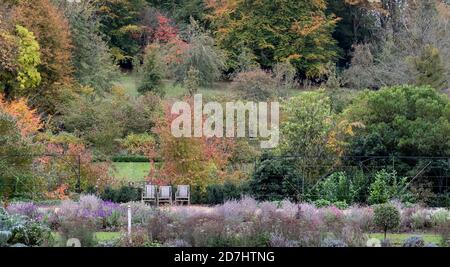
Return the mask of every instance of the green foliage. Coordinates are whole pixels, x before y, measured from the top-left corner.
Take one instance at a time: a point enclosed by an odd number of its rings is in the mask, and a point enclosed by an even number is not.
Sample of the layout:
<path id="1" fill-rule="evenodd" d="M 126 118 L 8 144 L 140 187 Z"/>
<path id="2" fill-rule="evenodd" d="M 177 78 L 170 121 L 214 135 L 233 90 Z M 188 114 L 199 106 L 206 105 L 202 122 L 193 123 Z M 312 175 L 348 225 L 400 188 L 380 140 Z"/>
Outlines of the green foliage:
<path id="1" fill-rule="evenodd" d="M 376 23 L 377 29 L 374 35 L 379 40 L 364 40 L 354 47 L 354 52 L 349 69 L 344 72 L 346 85 L 361 89 L 368 88 L 379 88 L 407 84 L 430 85 L 439 89 L 448 87 L 450 65 L 440 59 L 448 58 L 449 54 L 448 45 L 450 35 L 449 31 L 448 6 L 443 6 L 442 1 L 424 0 L 411 4 L 406 1 L 387 1 L 383 6 L 387 12 L 383 15 L 384 10 L 378 14 L 369 9 L 374 15 L 382 18 L 387 23 Z"/>
<path id="2" fill-rule="evenodd" d="M 200 72 L 192 66 L 191 66 L 187 73 L 185 80 L 183 82 L 184 86 L 187 90 L 190 96 L 194 96 L 197 92 L 200 85 Z"/>
<path id="3" fill-rule="evenodd" d="M 15 244 L 20 243 L 29 246 L 34 246 L 49 245 L 49 242 L 53 241 L 50 229 L 46 226 L 39 222 L 29 221 L 22 225 L 21 226 L 17 225 L 12 230 L 12 235 L 9 241 L 10 243 Z"/>
<path id="4" fill-rule="evenodd" d="M 292 163 L 291 161 L 281 158 L 273 157 L 269 154 L 264 154 L 258 163 L 250 181 L 250 187 L 253 196 L 259 200 L 282 200 L 286 198 L 293 199 L 299 199 L 302 192 L 302 182 L 301 175 Z"/>
<path id="5" fill-rule="evenodd" d="M 343 114 L 346 120 L 353 122 L 359 122 L 365 125 L 364 129 L 360 128 L 355 131 L 355 136 L 350 139 L 349 155 L 413 155 L 444 156 L 450 154 L 450 143 L 447 135 L 450 130 L 450 98 L 430 87 L 398 86 L 375 91 L 367 91 L 359 95 Z"/>
<path id="6" fill-rule="evenodd" d="M 240 68 L 237 64 L 239 56 L 244 48 L 252 51 L 256 56 L 260 65 L 264 68 L 272 67 L 278 62 L 289 60 L 295 65 L 301 75 L 309 77 L 318 77 L 322 75 L 325 65 L 337 57 L 336 41 L 331 37 L 336 23 L 335 17 L 325 15 L 326 1 L 292 0 L 284 0 L 282 1 L 215 1 L 211 3 L 211 13 L 209 17 L 216 32 L 216 36 L 219 46 L 227 51 L 229 55 L 228 66 L 232 70 Z"/>
<path id="7" fill-rule="evenodd" d="M 407 196 L 406 187 L 408 183 L 407 177 L 399 178 L 398 179 L 396 171 L 390 172 L 385 170 L 381 170 L 375 174 L 375 178 L 373 182 L 370 186 L 370 190 L 368 200 L 369 204 L 380 204 L 385 203 L 393 199 L 397 199 L 405 201 Z"/>
<path id="8" fill-rule="evenodd" d="M 189 72 L 192 68 L 198 71 L 198 78 L 199 84 L 203 86 L 208 85 L 217 80 L 221 77 L 221 72 L 224 66 L 224 56 L 222 51 L 215 46 L 215 40 L 210 36 L 209 32 L 205 31 L 195 20 L 192 20 L 188 30 L 188 35 L 189 43 L 182 55 L 182 61 L 175 66 L 175 77 L 178 82 L 182 82 L 186 80 Z"/>
<path id="9" fill-rule="evenodd" d="M 206 190 L 206 195 L 204 204 L 214 205 L 221 204 L 229 200 L 239 200 L 246 193 L 247 189 L 246 186 L 248 185 L 245 183 L 238 184 L 228 181 L 223 184 L 216 184 L 208 186 Z"/>
<path id="10" fill-rule="evenodd" d="M 19 38 L 19 55 L 17 60 L 19 65 L 17 81 L 19 82 L 19 87 L 22 89 L 35 87 L 39 85 L 41 81 L 41 77 L 37 67 L 41 63 L 40 56 L 40 48 L 38 43 L 35 38 L 33 33 L 28 31 L 27 29 L 19 25 L 16 26 L 16 31 Z"/>
<path id="11" fill-rule="evenodd" d="M 433 46 L 427 45 L 423 50 L 420 56 L 416 58 L 411 59 L 413 67 L 416 72 L 417 85 L 422 86 L 428 85 L 438 90 L 447 88 L 448 82 L 445 67 L 440 56 L 439 50 Z"/>
<path id="12" fill-rule="evenodd" d="M 100 30 L 100 24 L 99 19 L 96 15 L 96 9 L 93 3 L 84 1 L 83 3 L 72 2 L 60 0 L 58 6 L 68 20 L 70 25 L 72 41 L 73 41 L 73 55 L 72 60 L 75 70 L 74 74 L 77 81 L 84 86 L 90 86 L 100 92 L 108 91 L 110 89 L 118 71 L 113 62 L 113 56 L 105 40 L 106 38 Z"/>
<path id="13" fill-rule="evenodd" d="M 152 148 L 155 144 L 155 138 L 147 133 L 142 133 L 144 134 L 130 134 L 125 137 L 121 143 L 122 147 L 126 150 L 128 154 L 141 155 L 146 155 Z"/>
<path id="14" fill-rule="evenodd" d="M 140 201 L 141 199 L 141 193 L 142 189 L 129 186 L 120 186 L 122 187 L 116 189 L 109 187 L 107 187 L 101 195 L 101 199 L 107 201 L 111 201 L 117 203 L 123 203 Z"/>
<path id="15" fill-rule="evenodd" d="M 163 77 L 163 67 L 164 67 L 161 63 L 162 60 L 159 55 L 157 49 L 160 47 L 156 45 L 149 45 L 146 50 L 144 57 L 143 64 L 140 71 L 143 75 L 143 79 L 139 88 L 138 89 L 138 93 L 144 94 L 147 92 L 154 92 L 155 94 L 163 96 L 164 95 L 162 79 Z"/>
<path id="16" fill-rule="evenodd" d="M 0 88 L 5 94 L 7 98 L 23 95 L 25 90 L 31 89 L 39 85 L 41 81 L 41 76 L 39 72 L 38 67 L 41 62 L 40 53 L 40 47 L 33 33 L 24 27 L 16 25 L 14 31 L 8 27 L 1 25 L 5 23 L 0 22 L 0 51 L 2 55 L 0 66 Z M 0 13 L 0 21 L 2 16 Z"/>
<path id="17" fill-rule="evenodd" d="M 65 101 L 72 91 L 73 80 L 72 49 L 72 41 L 68 22 L 54 4 L 49 0 L 31 1 L 33 0 L 22 0 L 13 6 L 12 14 L 14 23 L 26 28 L 29 32 L 33 32 L 40 47 L 40 63 L 38 68 L 41 78 L 41 84 L 34 90 L 27 90 L 25 96 L 29 97 L 32 105 L 47 114 L 54 114 L 56 111 L 56 106 Z M 35 71 L 33 76 L 36 76 Z"/>
<path id="18" fill-rule="evenodd" d="M 48 246 L 52 244 L 53 240 L 52 234 L 50 229 L 46 226 L 40 222 L 33 221 L 28 218 L 24 216 L 16 215 L 8 215 L 5 211 L 0 214 L 0 247 L 8 245 L 21 244 L 28 246 Z"/>
<path id="19" fill-rule="evenodd" d="M 352 180 L 348 178 L 347 174 L 344 172 L 337 172 L 329 176 L 318 184 L 317 189 L 318 193 L 317 198 L 325 199 L 331 202 L 335 202 L 342 201 L 348 203 L 353 203 L 358 193 L 359 188 L 355 188 Z"/>
<path id="20" fill-rule="evenodd" d="M 77 238 L 80 242 L 82 247 L 93 247 L 97 245 L 97 240 L 95 234 L 96 226 L 95 228 L 95 223 L 87 219 L 83 218 L 73 218 L 70 220 L 62 220 L 58 233 L 59 233 L 59 244 L 62 248 L 67 246 L 67 241 L 72 238 Z"/>
<path id="21" fill-rule="evenodd" d="M 240 97 L 246 100 L 257 101 L 266 101 L 273 98 L 277 95 L 277 85 L 276 80 L 272 77 L 271 73 L 258 69 L 254 69 L 238 73 L 231 84 L 231 88 L 237 92 Z"/>
<path id="22" fill-rule="evenodd" d="M 319 208 L 328 207 L 332 205 L 331 201 L 324 199 L 319 199 L 315 201 L 314 202 L 315 207 Z"/>
<path id="23" fill-rule="evenodd" d="M 362 2 L 360 1 L 328 0 L 327 14 L 333 14 L 340 18 L 339 22 L 337 24 L 333 33 L 333 36 L 342 52 L 339 65 L 341 66 L 348 62 L 351 56 L 352 46 L 356 43 L 366 42 L 370 40 L 375 42 L 379 37 L 377 34 L 377 19 L 376 12 L 360 5 L 350 4 L 347 2 Z"/>
<path id="24" fill-rule="evenodd" d="M 80 137 L 96 148 L 97 152 L 107 155 L 117 154 L 121 140 L 131 133 L 142 134 L 147 132 L 149 133 L 160 115 L 162 109 L 159 97 L 152 94 L 147 94 L 139 96 L 138 98 L 132 99 L 125 95 L 122 90 L 117 88 L 113 92 L 102 97 L 88 93 L 77 96 L 66 105 L 61 108 L 63 115 L 60 119 L 63 121 L 67 131 L 74 133 L 80 133 Z"/>
<path id="25" fill-rule="evenodd" d="M 33 153 L 34 155 L 35 147 L 30 142 L 22 137 L 16 125 L 16 121 L 10 116 L 0 109 L 0 191 L 0 195 L 7 197 L 20 196 L 17 194 L 23 194 L 32 191 L 33 186 L 32 185 L 33 180 L 32 169 L 32 163 L 34 159 Z"/>
<path id="26" fill-rule="evenodd" d="M 100 17 L 100 28 L 103 33 L 110 38 L 112 53 L 117 63 L 127 66 L 132 62 L 134 57 L 138 54 L 143 45 L 141 37 L 144 35 L 144 28 L 140 20 L 141 14 L 145 11 L 147 6 L 145 0 L 133 0 L 129 1 L 115 0 L 95 0 L 94 2 L 97 8 L 97 13 Z"/>
<path id="27" fill-rule="evenodd" d="M 287 117 L 281 128 L 284 138 L 281 145 L 281 150 L 294 154 L 301 154 L 307 156 L 313 156 L 321 150 L 325 149 L 328 135 L 332 126 L 330 120 L 332 116 L 331 105 L 330 99 L 321 91 L 305 92 L 290 99 L 286 104 L 284 108 Z"/>
<path id="28" fill-rule="evenodd" d="M 168 12 L 172 18 L 174 18 L 176 22 L 188 24 L 193 17 L 197 21 L 201 22 L 205 21 L 205 13 L 206 8 L 204 0 L 188 0 L 190 1 L 182 0 L 147 0 L 152 6 L 160 9 L 165 12 Z"/>
<path id="29" fill-rule="evenodd" d="M 374 221 L 375 225 L 383 229 L 385 238 L 386 240 L 386 235 L 388 230 L 393 230 L 399 227 L 401 219 L 399 210 L 394 206 L 391 204 L 382 204 L 375 206 L 374 213 Z"/>
<path id="30" fill-rule="evenodd" d="M 293 155 L 297 156 L 295 165 L 300 170 L 308 183 L 315 184 L 318 178 L 325 174 L 323 166 L 327 164 L 336 156 L 336 152 L 334 148 L 340 147 L 334 140 L 338 138 L 330 138 L 335 128 L 335 118 L 331 108 L 331 102 L 329 97 L 322 91 L 312 91 L 310 92 L 303 92 L 289 99 L 283 107 L 283 113 L 285 116 L 280 127 L 281 131 L 281 137 L 279 149 L 282 155 L 288 156 Z"/>

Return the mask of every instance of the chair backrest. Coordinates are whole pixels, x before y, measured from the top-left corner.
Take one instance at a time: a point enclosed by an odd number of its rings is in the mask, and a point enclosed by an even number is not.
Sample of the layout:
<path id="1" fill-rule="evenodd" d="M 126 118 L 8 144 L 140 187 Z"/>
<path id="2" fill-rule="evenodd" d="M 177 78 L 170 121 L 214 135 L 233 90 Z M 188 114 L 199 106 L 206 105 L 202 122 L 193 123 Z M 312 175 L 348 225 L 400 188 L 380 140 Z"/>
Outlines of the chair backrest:
<path id="1" fill-rule="evenodd" d="M 189 194 L 189 185 L 178 185 L 177 188 L 177 196 L 181 198 L 188 198 Z"/>
<path id="2" fill-rule="evenodd" d="M 157 197 L 156 196 L 156 185 L 146 185 L 146 191 L 145 189 L 146 195 L 146 197 L 153 198 Z"/>
<path id="3" fill-rule="evenodd" d="M 160 186 L 160 198 L 170 198 L 172 197 L 171 192 L 171 186 Z"/>

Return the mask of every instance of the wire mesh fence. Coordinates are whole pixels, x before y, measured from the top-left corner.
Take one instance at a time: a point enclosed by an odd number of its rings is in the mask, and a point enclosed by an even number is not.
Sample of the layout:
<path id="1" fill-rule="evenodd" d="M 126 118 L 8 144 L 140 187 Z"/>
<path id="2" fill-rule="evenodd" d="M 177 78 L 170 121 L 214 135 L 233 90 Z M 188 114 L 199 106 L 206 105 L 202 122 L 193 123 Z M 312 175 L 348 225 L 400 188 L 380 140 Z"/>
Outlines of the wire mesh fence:
<path id="1" fill-rule="evenodd" d="M 432 204 L 449 200 L 450 172 L 450 157 L 402 156 L 346 156 L 337 158 L 317 157 L 307 157 L 300 155 L 290 155 L 288 156 L 269 156 L 256 158 L 252 161 L 234 162 L 228 166 L 228 171 L 240 171 L 250 178 L 263 165 L 264 161 L 280 161 L 282 165 L 294 166 L 290 171 L 273 178 L 280 183 L 286 183 L 285 187 L 290 190 L 278 195 L 271 192 L 270 196 L 278 199 L 287 198 L 296 199 L 317 198 L 315 188 L 322 181 L 334 173 L 341 172 L 351 177 L 362 176 L 366 187 L 372 183 L 377 172 L 383 170 L 391 172 L 395 171 L 398 177 L 406 177 L 408 189 L 421 190 L 421 194 L 425 195 Z M 81 155 L 59 154 L 32 154 L 28 155 L 16 155 L 0 156 L 0 187 L 12 186 L 16 187 L 20 186 L 22 173 L 20 169 L 23 163 L 32 165 L 28 171 L 32 173 L 31 178 L 38 176 L 53 180 L 52 182 L 57 184 L 66 179 L 71 179 L 77 192 L 81 192 L 81 186 L 84 178 L 82 172 L 83 164 L 92 164 L 81 161 Z M 360 199 L 367 198 L 368 191 L 360 192 Z M 283 179 L 287 176 L 296 176 L 296 179 Z"/>

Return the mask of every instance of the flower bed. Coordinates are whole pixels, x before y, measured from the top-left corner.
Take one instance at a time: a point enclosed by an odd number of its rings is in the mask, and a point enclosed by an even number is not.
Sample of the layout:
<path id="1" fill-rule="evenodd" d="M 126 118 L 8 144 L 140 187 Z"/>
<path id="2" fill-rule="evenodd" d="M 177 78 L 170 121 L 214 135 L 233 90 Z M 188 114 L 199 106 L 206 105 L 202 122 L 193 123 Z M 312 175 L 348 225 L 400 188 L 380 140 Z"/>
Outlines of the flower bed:
<path id="1" fill-rule="evenodd" d="M 277 202 L 258 202 L 250 198 L 245 198 L 239 201 L 229 201 L 222 205 L 212 207 L 192 206 L 176 206 L 156 208 L 137 202 L 119 204 L 103 201 L 93 195 L 80 196 L 79 201 L 65 201 L 53 208 L 42 208 L 31 203 L 15 203 L 6 208 L 9 214 L 20 215 L 47 225 L 54 231 L 64 232 L 67 237 L 98 231 L 120 231 L 125 233 L 127 221 L 127 205 L 132 208 L 133 246 L 280 246 L 284 247 L 301 246 L 366 246 L 370 234 L 381 230 L 374 222 L 374 207 L 354 206 L 344 210 L 339 209 L 334 206 L 319 208 L 307 203 L 296 204 L 289 201 Z M 400 212 L 399 226 L 391 231 L 398 233 L 406 233 L 438 231 L 450 223 L 450 212 L 445 209 L 428 209 L 418 206 L 406 207 L 396 202 L 395 206 Z M 124 233 L 119 239 L 108 245 L 121 246 L 129 245 Z M 71 230 L 80 228 L 81 234 Z"/>

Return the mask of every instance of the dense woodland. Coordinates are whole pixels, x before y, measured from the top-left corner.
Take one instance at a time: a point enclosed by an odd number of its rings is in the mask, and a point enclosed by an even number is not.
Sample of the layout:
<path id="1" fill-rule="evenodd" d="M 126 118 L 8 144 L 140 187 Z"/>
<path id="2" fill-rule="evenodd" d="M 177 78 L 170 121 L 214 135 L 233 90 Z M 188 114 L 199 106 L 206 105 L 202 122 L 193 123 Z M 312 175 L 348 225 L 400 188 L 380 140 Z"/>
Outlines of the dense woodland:
<path id="1" fill-rule="evenodd" d="M 124 202 L 137 192 L 109 172 L 113 161 L 145 161 L 151 165 L 147 180 L 157 184 L 188 184 L 192 186 L 194 202 L 216 204 L 226 199 L 249 195 L 266 200 L 288 199 L 347 205 L 354 203 L 383 203 L 394 198 L 406 202 L 423 202 L 430 205 L 444 206 L 449 204 L 448 178 L 450 169 L 450 129 L 450 6 L 444 0 L 164 0 L 0 0 L 0 194 L 3 199 L 63 199 L 81 192 L 95 193 L 109 199 L 124 194 Z M 175 138 L 170 132 L 170 104 L 177 99 L 190 99 L 195 93 L 203 93 L 205 101 L 279 101 L 281 105 L 281 138 L 279 147 L 262 151 L 251 139 Z M 344 168 L 344 166 L 361 166 L 360 161 L 372 157 L 384 157 L 359 168 Z M 123 79 L 132 79 L 137 92 L 129 93 Z M 433 168 L 427 168 L 428 161 L 423 157 L 433 158 Z"/>

